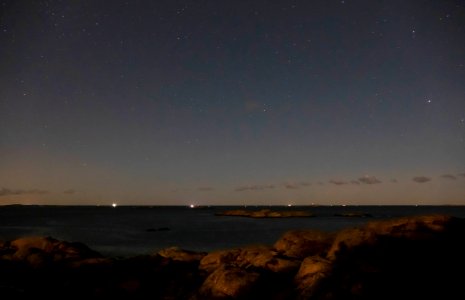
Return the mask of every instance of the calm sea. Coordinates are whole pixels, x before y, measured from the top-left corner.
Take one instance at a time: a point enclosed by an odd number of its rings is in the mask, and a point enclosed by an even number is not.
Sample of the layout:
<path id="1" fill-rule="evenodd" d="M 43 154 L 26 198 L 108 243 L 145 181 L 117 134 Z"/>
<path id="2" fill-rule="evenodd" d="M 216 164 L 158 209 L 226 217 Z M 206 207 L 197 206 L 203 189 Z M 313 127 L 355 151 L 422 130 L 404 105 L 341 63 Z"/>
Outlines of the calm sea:
<path id="1" fill-rule="evenodd" d="M 372 220 L 412 215 L 435 214 L 444 214 L 465 218 L 465 206 L 356 206 L 280 207 L 266 207 L 275 210 L 305 210 L 314 213 L 316 217 L 306 218 L 268 219 L 257 219 L 238 217 L 215 216 L 216 212 L 244 207 L 232 207 L 218 206 L 191 208 L 187 207 L 145 206 L 106 207 L 84 206 L 0 206 L 0 240 L 9 240 L 24 236 L 50 236 L 61 240 L 82 242 L 105 255 L 116 256 L 126 256 L 152 253 L 166 247 L 175 246 L 191 250 L 206 251 L 256 244 L 272 244 L 285 232 L 292 229 L 316 229 L 326 231 L 335 231 L 340 229 L 359 225 Z M 352 212 L 368 213 L 373 217 L 357 218 L 339 217 L 334 214 Z M 260 209 L 265 207 L 253 207 L 253 209 Z"/>

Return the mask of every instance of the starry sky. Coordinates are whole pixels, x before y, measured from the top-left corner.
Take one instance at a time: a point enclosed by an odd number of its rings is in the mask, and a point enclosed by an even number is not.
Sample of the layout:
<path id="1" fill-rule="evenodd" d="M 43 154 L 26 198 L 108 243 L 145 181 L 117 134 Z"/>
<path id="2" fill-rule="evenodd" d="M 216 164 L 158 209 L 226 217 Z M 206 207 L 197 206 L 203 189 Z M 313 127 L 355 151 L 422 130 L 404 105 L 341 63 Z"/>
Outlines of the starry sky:
<path id="1" fill-rule="evenodd" d="M 366 0 L 265 1 L 193 0 L 122 1 L 118 0 L 46 1 L 0 1 L 0 204 L 105 204 L 116 202 L 121 205 L 302 204 L 465 204 L 465 2 L 461 0 L 376 1 Z"/>

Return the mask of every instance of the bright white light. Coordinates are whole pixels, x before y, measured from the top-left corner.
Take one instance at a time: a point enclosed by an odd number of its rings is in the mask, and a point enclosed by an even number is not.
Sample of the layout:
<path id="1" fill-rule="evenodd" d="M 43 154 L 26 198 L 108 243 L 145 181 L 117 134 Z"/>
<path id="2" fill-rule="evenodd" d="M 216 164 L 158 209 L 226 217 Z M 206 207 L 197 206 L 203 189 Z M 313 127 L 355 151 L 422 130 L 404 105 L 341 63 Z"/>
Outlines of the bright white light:
<path id="1" fill-rule="evenodd" d="M 196 206 L 194 204 L 190 204 L 190 208 L 194 208 Z"/>
<path id="2" fill-rule="evenodd" d="M 112 203 L 112 207 L 117 207 L 117 203 Z"/>
<path id="3" fill-rule="evenodd" d="M 286 206 L 291 207 L 292 207 L 292 204 L 289 204 Z"/>

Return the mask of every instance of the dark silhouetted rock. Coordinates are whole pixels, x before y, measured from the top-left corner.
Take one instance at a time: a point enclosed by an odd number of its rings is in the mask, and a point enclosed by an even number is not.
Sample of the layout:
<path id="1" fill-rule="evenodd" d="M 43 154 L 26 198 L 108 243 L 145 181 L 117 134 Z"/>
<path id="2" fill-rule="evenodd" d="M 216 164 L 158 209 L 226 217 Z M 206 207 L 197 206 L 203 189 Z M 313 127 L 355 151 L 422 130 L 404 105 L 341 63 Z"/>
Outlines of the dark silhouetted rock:
<path id="1" fill-rule="evenodd" d="M 328 253 L 329 258 L 334 259 L 337 252 L 343 250 L 348 251 L 352 248 L 362 245 L 374 245 L 383 236 L 388 236 L 392 238 L 402 238 L 414 240 L 419 239 L 425 239 L 430 238 L 437 234 L 446 230 L 446 226 L 452 221 L 452 218 L 447 216 L 418 216 L 414 217 L 407 217 L 382 221 L 369 222 L 364 226 L 358 228 L 346 229 L 339 232 L 336 237 Z"/>

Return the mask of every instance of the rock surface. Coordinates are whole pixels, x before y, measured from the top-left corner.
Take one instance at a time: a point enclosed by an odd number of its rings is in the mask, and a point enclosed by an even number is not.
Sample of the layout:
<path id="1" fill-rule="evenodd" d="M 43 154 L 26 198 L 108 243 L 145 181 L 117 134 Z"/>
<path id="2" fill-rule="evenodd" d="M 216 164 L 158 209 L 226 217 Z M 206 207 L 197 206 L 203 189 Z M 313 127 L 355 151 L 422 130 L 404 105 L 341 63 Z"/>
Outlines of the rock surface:
<path id="1" fill-rule="evenodd" d="M 308 256 L 320 254 L 325 254 L 331 246 L 334 238 L 334 234 L 329 234 L 321 231 L 313 230 L 293 230 L 286 233 L 274 244 L 274 248 L 283 255 L 296 258 L 302 259 Z"/>
<path id="2" fill-rule="evenodd" d="M 260 277 L 259 273 L 251 271 L 247 271 L 239 267 L 227 266 L 222 266 L 218 268 L 208 276 L 202 285 L 199 292 L 202 297 L 209 298 L 231 298 L 235 299 L 248 296 L 252 291 Z"/>
<path id="3" fill-rule="evenodd" d="M 361 227 L 343 230 L 335 234 L 306 230 L 296 230 L 285 233 L 273 246 L 255 246 L 204 253 L 200 253 L 174 248 L 167 248 L 155 254 L 121 259 L 105 258 L 82 244 L 59 241 L 53 238 L 31 237 L 10 241 L 0 242 L 0 293 L 4 298 L 46 297 L 57 298 L 66 295 L 72 298 L 113 298 L 188 299 L 192 300 L 211 299 L 377 299 L 410 298 L 465 299 L 462 276 L 455 274 L 465 269 L 464 220 L 445 216 L 418 216 L 413 217 L 371 222 Z"/>
<path id="4" fill-rule="evenodd" d="M 200 261 L 203 257 L 207 255 L 207 253 L 203 252 L 198 252 L 181 249 L 177 247 L 172 247 L 160 250 L 157 254 L 163 257 L 172 259 L 172 260 L 184 262 L 200 262 Z"/>

